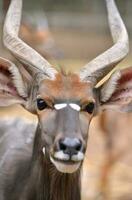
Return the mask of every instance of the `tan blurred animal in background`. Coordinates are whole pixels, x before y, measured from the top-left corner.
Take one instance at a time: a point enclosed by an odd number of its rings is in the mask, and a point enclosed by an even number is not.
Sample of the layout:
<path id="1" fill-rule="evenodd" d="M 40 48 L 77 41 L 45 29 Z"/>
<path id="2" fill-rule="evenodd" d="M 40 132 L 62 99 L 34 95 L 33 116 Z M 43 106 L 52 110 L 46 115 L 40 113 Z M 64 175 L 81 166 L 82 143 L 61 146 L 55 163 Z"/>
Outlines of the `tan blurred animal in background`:
<path id="1" fill-rule="evenodd" d="M 20 27 L 20 37 L 28 44 L 35 49 L 43 56 L 48 59 L 58 59 L 63 58 L 63 54 L 62 50 L 58 47 L 54 39 L 50 29 L 49 26 L 47 18 L 43 10 L 41 10 L 40 9 L 39 14 L 35 12 L 31 11 L 33 12 L 30 14 L 27 12 L 24 13 L 22 19 L 22 23 Z M 10 3 L 10 0 L 3 0 L 3 9 L 4 13 L 6 13 Z"/>

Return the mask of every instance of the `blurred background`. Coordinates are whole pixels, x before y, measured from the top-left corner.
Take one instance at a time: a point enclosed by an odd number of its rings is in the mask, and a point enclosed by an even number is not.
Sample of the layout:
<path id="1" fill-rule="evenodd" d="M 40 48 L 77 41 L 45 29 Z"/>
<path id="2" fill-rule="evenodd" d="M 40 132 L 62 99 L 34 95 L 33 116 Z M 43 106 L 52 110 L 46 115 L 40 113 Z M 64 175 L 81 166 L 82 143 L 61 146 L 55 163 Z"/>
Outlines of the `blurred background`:
<path id="1" fill-rule="evenodd" d="M 112 40 L 109 32 L 105 4 L 105 0 L 36 0 L 24 0 L 24 7 L 22 20 L 22 24 L 20 32 L 21 38 L 38 51 L 52 63 L 56 66 L 65 68 L 65 70 L 76 71 L 89 61 L 104 51 L 112 45 Z M 83 178 L 82 199 L 99 200 L 132 200 L 132 127 L 132 114 L 124 114 L 108 111 L 93 119 L 89 133 L 89 138 L 86 159 L 84 163 L 84 169 L 82 174 Z M 0 109 L 0 115 L 1 119 L 0 126 L 0 131 L 2 135 L 7 132 L 11 131 L 15 131 L 18 126 L 20 130 L 29 132 L 35 129 L 37 122 L 37 118 L 27 112 L 19 106 L 14 106 L 3 109 L 3 108 Z M 132 53 L 131 49 L 132 43 L 132 0 L 116 0 L 119 10 L 128 30 L 130 38 L 130 52 L 126 59 L 116 67 L 127 67 L 132 65 Z M 9 0 L 0 0 L 0 35 L 1 41 L 3 20 L 8 6 Z M 12 58 L 4 48 L 1 42 L 0 47 L 0 56 L 3 56 L 12 59 Z"/>

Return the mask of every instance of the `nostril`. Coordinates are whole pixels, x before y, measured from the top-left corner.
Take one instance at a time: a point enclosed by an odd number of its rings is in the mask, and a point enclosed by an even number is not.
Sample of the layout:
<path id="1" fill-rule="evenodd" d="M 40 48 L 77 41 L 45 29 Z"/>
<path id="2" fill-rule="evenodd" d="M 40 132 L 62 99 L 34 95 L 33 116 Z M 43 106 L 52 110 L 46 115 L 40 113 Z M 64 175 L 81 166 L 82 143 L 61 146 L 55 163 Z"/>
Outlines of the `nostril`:
<path id="1" fill-rule="evenodd" d="M 77 152 L 78 151 L 81 151 L 82 147 L 82 146 L 81 142 L 77 144 L 75 148 Z"/>
<path id="2" fill-rule="evenodd" d="M 63 141 L 60 141 L 59 146 L 60 150 L 65 151 L 67 148 L 66 144 L 63 143 Z"/>

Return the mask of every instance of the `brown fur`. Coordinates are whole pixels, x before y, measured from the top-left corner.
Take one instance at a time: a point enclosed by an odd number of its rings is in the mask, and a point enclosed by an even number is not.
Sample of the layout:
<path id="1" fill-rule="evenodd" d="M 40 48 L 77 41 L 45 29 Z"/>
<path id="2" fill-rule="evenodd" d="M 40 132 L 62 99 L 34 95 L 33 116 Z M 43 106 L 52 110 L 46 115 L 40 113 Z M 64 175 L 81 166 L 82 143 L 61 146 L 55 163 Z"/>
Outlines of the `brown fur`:
<path id="1" fill-rule="evenodd" d="M 94 101 L 93 94 L 91 87 L 91 83 L 89 82 L 81 82 L 77 74 L 70 74 L 58 73 L 55 80 L 52 81 L 47 79 L 48 80 L 43 80 L 40 85 L 39 94 L 40 94 L 42 98 L 53 101 L 57 99 L 62 100 L 67 100 L 67 99 L 71 100 L 76 99 L 76 101 L 83 103 L 82 104 L 90 101 Z"/>

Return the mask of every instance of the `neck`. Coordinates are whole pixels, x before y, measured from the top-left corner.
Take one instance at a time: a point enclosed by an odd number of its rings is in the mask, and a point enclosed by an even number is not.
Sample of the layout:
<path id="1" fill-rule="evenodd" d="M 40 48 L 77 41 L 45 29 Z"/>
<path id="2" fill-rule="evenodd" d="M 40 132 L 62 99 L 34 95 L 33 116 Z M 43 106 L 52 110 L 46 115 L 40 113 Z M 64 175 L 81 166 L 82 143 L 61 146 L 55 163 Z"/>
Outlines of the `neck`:
<path id="1" fill-rule="evenodd" d="M 40 137 L 36 137 L 35 140 L 31 168 L 31 172 L 29 184 L 32 189 L 30 189 L 31 193 L 27 199 L 40 200 L 75 200 L 73 199 L 79 200 L 81 199 L 80 194 L 80 170 L 72 174 L 65 174 L 58 172 L 51 162 L 48 156 L 46 155 L 44 156 L 42 152 L 37 150 L 40 149 L 41 144 L 39 140 L 36 138 L 40 138 L 42 137 L 38 134 L 42 134 L 40 132 L 39 126 L 36 134 L 37 136 L 39 135 Z M 33 195 L 33 197 L 30 196 Z"/>

